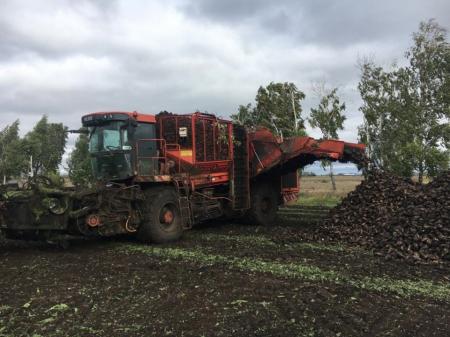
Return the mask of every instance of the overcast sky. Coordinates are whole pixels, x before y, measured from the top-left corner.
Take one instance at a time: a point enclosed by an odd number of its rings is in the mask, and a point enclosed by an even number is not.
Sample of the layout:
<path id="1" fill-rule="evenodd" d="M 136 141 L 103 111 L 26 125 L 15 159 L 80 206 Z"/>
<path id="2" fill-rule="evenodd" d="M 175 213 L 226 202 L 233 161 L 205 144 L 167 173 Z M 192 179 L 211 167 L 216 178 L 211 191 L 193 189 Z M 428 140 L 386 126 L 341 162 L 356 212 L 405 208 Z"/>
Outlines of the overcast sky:
<path id="1" fill-rule="evenodd" d="M 273 81 L 291 81 L 306 93 L 307 99 L 302 103 L 305 117 L 316 102 L 311 91 L 312 83 L 325 80 L 330 86 L 338 86 L 340 94 L 347 104 L 347 122 L 339 137 L 351 141 L 356 141 L 356 127 L 362 120 L 358 109 L 360 102 L 356 86 L 360 77 L 356 65 L 359 56 L 372 56 L 379 64 L 388 65 L 394 60 L 401 60 L 420 21 L 434 18 L 447 29 L 450 25 L 450 0 L 385 0 L 369 1 L 357 0 L 311 1 L 215 0 L 136 1 L 130 0 L 58 0 L 52 1 L 0 0 L 0 128 L 20 118 L 22 133 L 26 133 L 43 114 L 47 114 L 51 121 L 64 123 L 72 128 L 79 128 L 81 116 L 87 112 L 117 110 L 157 113 L 162 110 L 185 113 L 197 110 L 212 112 L 227 118 L 241 104 L 253 102 L 258 87 Z M 316 130 L 308 130 L 312 136 L 321 136 Z M 75 140 L 71 136 L 69 149 Z"/>

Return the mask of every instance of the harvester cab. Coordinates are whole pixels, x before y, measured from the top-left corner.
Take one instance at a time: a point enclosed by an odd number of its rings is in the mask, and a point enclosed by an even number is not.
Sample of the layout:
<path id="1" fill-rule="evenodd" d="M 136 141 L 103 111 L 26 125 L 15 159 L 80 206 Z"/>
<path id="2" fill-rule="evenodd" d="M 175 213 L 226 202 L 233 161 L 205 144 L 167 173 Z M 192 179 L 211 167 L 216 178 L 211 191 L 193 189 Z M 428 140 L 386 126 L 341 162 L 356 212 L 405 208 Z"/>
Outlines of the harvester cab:
<path id="1" fill-rule="evenodd" d="M 158 157 L 158 150 L 155 127 L 155 117 L 148 115 L 137 114 L 139 113 L 107 112 L 109 113 L 96 113 L 87 115 L 82 117 L 82 121 L 83 127 L 88 129 L 89 135 L 89 150 L 91 157 L 92 168 L 95 179 L 103 181 L 123 181 L 131 178 L 136 175 L 136 151 L 138 150 L 141 157 L 154 158 Z"/>

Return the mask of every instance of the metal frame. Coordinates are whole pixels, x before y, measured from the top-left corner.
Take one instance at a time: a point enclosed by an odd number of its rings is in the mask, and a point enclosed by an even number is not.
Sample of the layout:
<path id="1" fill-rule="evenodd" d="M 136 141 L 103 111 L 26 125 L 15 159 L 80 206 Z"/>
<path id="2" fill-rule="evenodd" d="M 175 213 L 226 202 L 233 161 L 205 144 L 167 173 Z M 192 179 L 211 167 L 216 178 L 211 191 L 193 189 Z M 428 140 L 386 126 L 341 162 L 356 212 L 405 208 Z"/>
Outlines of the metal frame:
<path id="1" fill-rule="evenodd" d="M 162 160 L 166 166 L 167 162 L 166 149 L 166 142 L 164 139 L 156 138 L 148 138 L 144 139 L 140 139 L 136 140 L 136 150 L 135 148 L 136 156 L 136 161 L 135 166 L 136 164 L 135 171 L 139 174 L 137 175 L 145 177 L 148 176 L 158 175 L 162 172 L 159 172 L 160 170 L 159 164 Z M 152 142 L 150 141 L 158 142 L 156 143 L 160 142 L 162 144 L 157 148 L 161 149 L 162 153 L 160 156 L 149 156 L 151 157 L 143 156 L 139 156 L 139 143 L 144 142 Z M 139 169 L 139 159 L 148 159 L 157 160 L 158 162 L 158 174 L 142 174 Z"/>
<path id="2" fill-rule="evenodd" d="M 158 116 L 157 121 L 159 124 L 159 135 L 160 139 L 163 139 L 164 131 L 164 125 L 163 121 L 167 119 L 173 119 L 175 122 L 176 141 L 178 142 L 178 127 L 180 118 L 191 118 L 191 146 L 190 150 L 192 151 L 192 165 L 206 172 L 212 167 L 222 167 L 227 171 L 229 170 L 233 155 L 232 130 L 232 123 L 233 122 L 217 118 L 213 115 L 198 112 L 188 115 L 174 115 Z M 208 120 L 214 123 L 221 123 L 226 125 L 227 129 L 227 138 L 228 150 L 227 159 L 218 160 L 217 157 L 220 152 L 216 150 L 216 146 L 213 147 L 213 154 L 214 160 L 206 160 L 206 132 L 205 121 Z M 203 160 L 197 160 L 196 150 L 196 137 L 199 131 L 196 126 L 197 120 L 201 120 L 203 128 L 203 137 L 204 155 Z M 217 134 L 217 127 L 213 126 L 213 138 L 215 142 Z M 178 144 L 170 144 L 175 145 L 181 146 Z"/>

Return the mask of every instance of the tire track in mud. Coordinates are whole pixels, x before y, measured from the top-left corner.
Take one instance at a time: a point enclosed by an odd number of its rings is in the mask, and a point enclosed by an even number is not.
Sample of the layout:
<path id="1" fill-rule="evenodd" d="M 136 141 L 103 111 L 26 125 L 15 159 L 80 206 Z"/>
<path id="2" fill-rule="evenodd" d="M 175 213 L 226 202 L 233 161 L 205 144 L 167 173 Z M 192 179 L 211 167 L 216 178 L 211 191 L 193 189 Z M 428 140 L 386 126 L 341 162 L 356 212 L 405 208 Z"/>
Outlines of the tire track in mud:
<path id="1" fill-rule="evenodd" d="M 353 287 L 370 291 L 385 292 L 393 293 L 401 297 L 420 296 L 450 302 L 450 285 L 445 283 L 432 282 L 427 280 L 410 280 L 394 279 L 386 277 L 353 277 L 331 269 L 327 270 L 314 266 L 297 263 L 282 263 L 274 261 L 268 261 L 255 258 L 236 257 L 207 253 L 203 249 L 191 248 L 193 249 L 152 247 L 130 244 L 122 244 L 117 247 L 120 251 L 135 253 L 143 253 L 147 255 L 168 259 L 168 261 L 176 261 L 189 262 L 206 266 L 224 265 L 232 269 L 237 269 L 246 272 L 267 273 L 278 277 L 293 278 L 316 282 L 327 282 L 342 285 L 347 285 Z"/>
<path id="2" fill-rule="evenodd" d="M 387 261 L 383 258 L 376 256 L 371 252 L 358 247 L 353 247 L 346 245 L 324 242 L 285 241 L 266 232 L 240 234 L 233 229 L 228 232 L 188 232 L 184 240 L 167 246 L 190 249 L 193 245 L 200 246 L 205 252 L 233 257 L 256 258 L 267 261 L 275 261 L 285 263 L 299 263 L 319 267 L 323 269 L 332 269 L 351 276 L 366 277 L 381 277 L 397 279 L 416 279 L 437 282 L 450 282 L 450 271 L 448 266 L 423 266 L 411 265 L 396 261 Z M 282 228 L 272 227 L 273 231 L 282 230 Z M 280 236 L 290 235 L 284 233 Z"/>

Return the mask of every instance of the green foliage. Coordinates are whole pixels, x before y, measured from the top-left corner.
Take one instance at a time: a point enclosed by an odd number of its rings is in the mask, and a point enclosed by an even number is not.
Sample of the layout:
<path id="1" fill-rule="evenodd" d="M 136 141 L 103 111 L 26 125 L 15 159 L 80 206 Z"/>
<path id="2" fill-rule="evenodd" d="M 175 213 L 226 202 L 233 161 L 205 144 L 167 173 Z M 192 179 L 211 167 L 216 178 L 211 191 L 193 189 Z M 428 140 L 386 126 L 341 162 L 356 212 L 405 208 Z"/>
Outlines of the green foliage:
<path id="1" fill-rule="evenodd" d="M 67 304 L 63 303 L 59 304 L 57 304 L 48 309 L 47 312 L 52 312 L 50 311 L 57 312 L 63 312 L 68 310 L 69 308 L 69 306 Z"/>
<path id="2" fill-rule="evenodd" d="M 360 140 L 368 144 L 371 157 L 376 164 L 401 175 L 409 177 L 416 171 L 419 175 L 419 181 L 422 181 L 424 175 L 434 176 L 439 172 L 448 168 L 449 162 L 450 125 L 449 127 L 450 109 L 449 89 L 450 83 L 450 48 L 446 38 L 446 30 L 431 20 L 420 24 L 419 31 L 413 35 L 413 45 L 405 55 L 410 65 L 403 67 L 393 67 L 392 71 L 387 71 L 371 62 L 366 62 L 361 66 L 362 76 L 358 86 L 364 105 L 360 108 L 365 118 L 365 124 L 359 128 Z"/>
<path id="3" fill-rule="evenodd" d="M 304 127 L 304 122 L 301 116 L 302 109 L 300 103 L 305 97 L 304 93 L 296 88 L 295 83 L 277 83 L 271 82 L 268 86 L 259 88 L 256 98 L 256 117 L 258 122 L 262 125 L 281 135 L 288 137 L 294 135 L 296 130 Z"/>
<path id="4" fill-rule="evenodd" d="M 338 130 L 343 130 L 344 126 L 343 125 L 346 118 L 344 114 L 345 108 L 345 103 L 341 103 L 339 98 L 337 95 L 337 87 L 327 93 L 323 91 L 319 104 L 317 108 L 312 108 L 309 120 L 311 127 L 320 129 L 324 139 L 338 138 Z M 336 186 L 333 174 L 333 169 L 332 162 L 328 160 L 323 160 L 321 164 L 323 168 L 330 167 L 330 176 L 333 188 L 333 190 L 336 190 Z"/>
<path id="5" fill-rule="evenodd" d="M 278 277 L 294 278 L 317 282 L 330 282 L 336 284 L 348 285 L 357 288 L 381 292 L 390 292 L 402 297 L 421 296 L 448 301 L 450 298 L 450 286 L 446 283 L 439 283 L 426 280 L 393 279 L 389 277 L 364 277 L 362 278 L 349 275 L 346 273 L 333 270 L 326 270 L 315 266 L 298 263 L 286 263 L 261 260 L 263 259 L 240 257 L 240 258 L 221 255 L 210 254 L 198 249 L 189 250 L 181 248 L 163 248 L 138 245 L 124 244 L 118 248 L 123 251 L 147 254 L 169 260 L 178 260 L 196 263 L 203 266 L 210 266 L 219 265 L 247 272 L 271 274 Z"/>
<path id="6" fill-rule="evenodd" d="M 45 174 L 52 172 L 56 172 L 62 160 L 67 139 L 67 128 L 60 123 L 48 123 L 48 119 L 47 116 L 43 116 L 40 121 L 36 124 L 32 131 L 27 134 L 24 139 L 25 146 L 25 150 L 28 156 L 32 156 L 33 160 L 32 169 L 34 175 Z"/>
<path id="7" fill-rule="evenodd" d="M 260 235 L 224 235 L 212 233 L 195 233 L 196 238 L 210 242 L 223 241 L 245 245 L 254 245 L 262 248 L 271 249 L 275 249 L 278 251 L 288 251 L 311 250 L 323 251 L 340 252 L 344 251 L 344 247 L 340 245 L 336 245 L 320 243 L 320 244 L 306 242 L 290 243 L 284 243 L 280 244 L 275 242 L 271 239 Z"/>
<path id="8" fill-rule="evenodd" d="M 346 118 L 344 114 L 345 108 L 345 103 L 341 103 L 339 98 L 337 95 L 337 88 L 333 88 L 330 92 L 323 95 L 317 108 L 312 108 L 309 120 L 311 127 L 320 129 L 324 139 L 338 138 L 337 130 L 343 130 L 343 124 Z"/>
<path id="9" fill-rule="evenodd" d="M 265 87 L 260 87 L 255 98 L 256 106 L 254 107 L 250 104 L 239 106 L 238 112 L 231 116 L 232 120 L 239 124 L 244 125 L 249 127 L 262 126 L 266 127 L 278 135 L 287 137 L 298 135 L 305 135 L 304 126 L 304 122 L 301 116 L 302 108 L 300 103 L 305 97 L 304 93 L 297 88 L 294 83 L 276 83 L 272 82 Z"/>
<path id="10" fill-rule="evenodd" d="M 85 134 L 80 134 L 80 135 L 75 145 L 75 148 L 71 154 L 69 160 L 68 159 L 69 176 L 73 184 L 78 187 L 85 187 L 90 185 L 94 178 L 93 178 L 90 159 L 89 148 L 89 137 Z"/>
<path id="11" fill-rule="evenodd" d="M 64 186 L 64 178 L 59 174 L 60 173 L 56 171 L 54 172 L 50 172 L 45 176 L 48 180 L 48 182 L 50 185 L 50 187 L 58 189 L 59 188 L 63 188 Z"/>
<path id="12" fill-rule="evenodd" d="M 292 131 L 291 135 L 290 136 L 294 137 L 301 136 L 303 137 L 308 136 L 308 135 L 305 128 L 299 128 L 299 129 Z"/>
<path id="13" fill-rule="evenodd" d="M 26 169 L 27 165 L 26 157 L 24 154 L 23 143 L 19 136 L 19 122 L 18 120 L 0 131 L 0 178 L 3 179 L 3 177 L 10 178 L 19 176 L 22 171 Z"/>
<path id="14" fill-rule="evenodd" d="M 256 126 L 255 116 L 254 109 L 251 104 L 250 102 L 249 104 L 245 105 L 240 105 L 236 114 L 231 114 L 231 119 L 236 123 L 244 126 L 251 127 Z"/>

